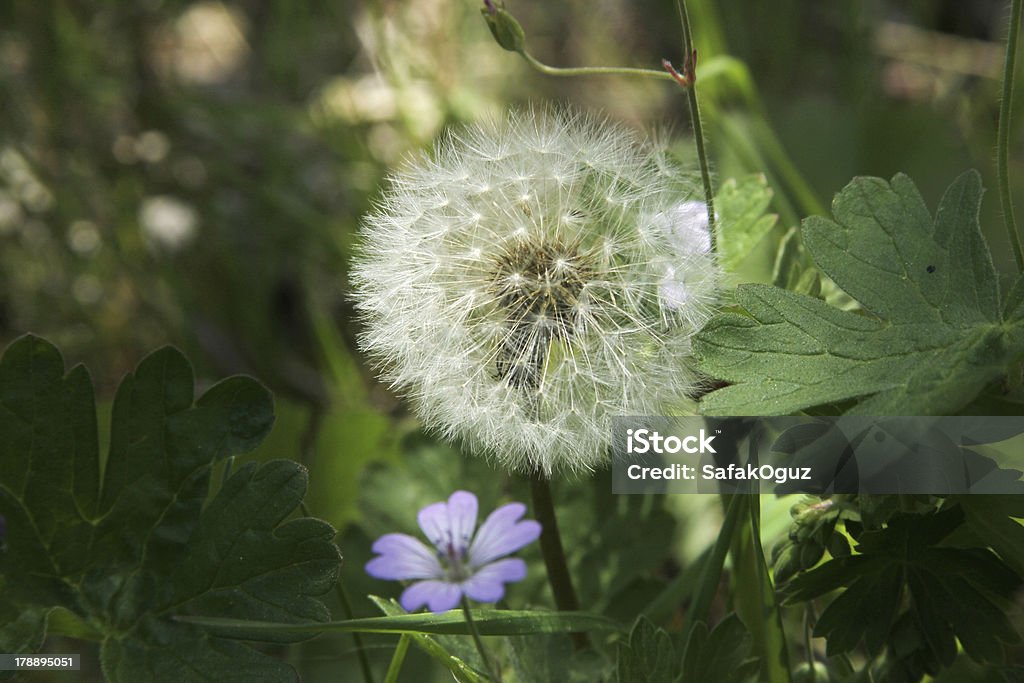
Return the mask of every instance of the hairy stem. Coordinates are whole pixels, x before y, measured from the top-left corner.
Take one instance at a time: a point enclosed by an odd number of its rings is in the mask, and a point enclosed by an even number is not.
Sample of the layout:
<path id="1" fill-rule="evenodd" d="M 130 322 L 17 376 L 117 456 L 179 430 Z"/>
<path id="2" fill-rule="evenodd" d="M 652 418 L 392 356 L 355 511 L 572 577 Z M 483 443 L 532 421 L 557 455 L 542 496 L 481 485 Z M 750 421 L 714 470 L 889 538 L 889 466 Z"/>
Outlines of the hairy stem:
<path id="1" fill-rule="evenodd" d="M 696 90 L 696 79 L 685 89 L 687 97 L 704 192 L 709 224 L 709 230 L 712 251 L 716 250 L 716 225 L 712 183 L 711 178 Z M 685 0 L 677 0 L 677 7 L 682 27 L 683 39 L 683 54 L 690 55 L 695 55 L 689 18 L 687 12 Z M 696 64 L 693 68 L 695 74 Z"/>
<path id="2" fill-rule="evenodd" d="M 472 616 L 469 604 L 467 599 L 463 597 L 461 603 L 467 624 L 475 645 L 483 663 L 484 667 L 495 683 L 501 683 L 501 678 L 500 671 L 492 661 L 487 652 Z"/>
<path id="3" fill-rule="evenodd" d="M 1005 225 L 1014 255 L 1018 272 L 1024 272 L 1024 251 L 1015 221 L 1009 181 L 1009 140 L 1014 78 L 1018 38 L 1024 0 L 1012 0 L 1010 20 L 1003 72 L 1002 91 L 997 142 L 997 165 L 999 190 Z"/>
<path id="4" fill-rule="evenodd" d="M 549 581 L 557 608 L 561 611 L 579 611 L 579 603 L 568 568 L 555 513 L 549 481 L 537 472 L 530 476 L 531 490 L 535 518 L 542 525 L 540 543 Z M 589 641 L 585 633 L 571 633 L 575 649 L 584 649 L 589 646 Z"/>
<path id="5" fill-rule="evenodd" d="M 668 72 L 640 68 L 618 67 L 577 67 L 565 68 L 549 66 L 539 61 L 525 50 L 521 49 L 519 53 L 531 67 L 544 74 L 554 76 L 577 76 L 600 75 L 625 76 L 636 76 L 669 80 L 675 80 Z"/>

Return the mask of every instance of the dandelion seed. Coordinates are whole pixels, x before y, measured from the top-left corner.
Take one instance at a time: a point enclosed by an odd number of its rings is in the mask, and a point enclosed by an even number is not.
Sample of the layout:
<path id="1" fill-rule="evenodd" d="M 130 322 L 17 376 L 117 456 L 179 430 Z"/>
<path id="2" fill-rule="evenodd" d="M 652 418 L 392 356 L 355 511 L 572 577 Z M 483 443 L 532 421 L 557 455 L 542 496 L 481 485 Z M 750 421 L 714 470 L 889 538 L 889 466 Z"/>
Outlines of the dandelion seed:
<path id="1" fill-rule="evenodd" d="M 698 386 L 697 374 L 690 361 L 690 338 L 711 315 L 720 280 L 701 203 L 680 188 L 680 173 L 649 143 L 628 130 L 604 121 L 568 113 L 518 112 L 497 123 L 466 128 L 443 139 L 431 154 L 412 161 L 394 176 L 389 191 L 362 227 L 362 249 L 353 266 L 354 297 L 365 327 L 360 342 L 393 387 L 408 396 L 426 426 L 514 469 L 527 472 L 588 471 L 607 462 L 611 415 L 664 414 L 687 399 Z"/>
<path id="2" fill-rule="evenodd" d="M 447 611 L 457 606 L 463 596 L 479 602 L 496 602 L 504 596 L 505 584 L 522 580 L 526 575 L 526 565 L 522 559 L 505 557 L 537 539 L 541 530 L 540 524 L 532 520 L 519 521 L 527 509 L 522 503 L 509 503 L 492 512 L 475 533 L 478 505 L 476 495 L 465 491 L 455 491 L 446 502 L 433 503 L 419 511 L 418 523 L 434 547 L 434 552 L 415 537 L 399 533 L 386 534 L 375 541 L 372 550 L 380 555 L 367 563 L 366 570 L 372 577 L 388 580 L 416 580 L 403 593 L 399 602 L 410 613 L 426 605 L 431 612 Z"/>

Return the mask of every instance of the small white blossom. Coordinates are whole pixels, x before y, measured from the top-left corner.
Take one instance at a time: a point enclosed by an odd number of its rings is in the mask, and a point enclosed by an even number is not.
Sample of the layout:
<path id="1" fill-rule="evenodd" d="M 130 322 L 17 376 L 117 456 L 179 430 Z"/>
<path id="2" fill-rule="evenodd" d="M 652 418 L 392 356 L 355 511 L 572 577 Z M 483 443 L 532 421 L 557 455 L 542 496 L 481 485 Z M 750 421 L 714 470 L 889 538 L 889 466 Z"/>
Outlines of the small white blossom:
<path id="1" fill-rule="evenodd" d="M 685 399 L 695 389 L 696 373 L 689 364 L 690 338 L 711 314 L 720 274 L 710 247 L 706 216 L 680 190 L 677 174 L 650 144 L 625 128 L 580 115 L 519 112 L 500 122 L 466 128 L 445 136 L 432 153 L 414 160 L 391 178 L 391 186 L 362 228 L 363 245 L 352 270 L 355 299 L 365 325 L 360 341 L 394 387 L 407 394 L 426 425 L 511 468 L 524 471 L 589 470 L 607 461 L 611 415 L 662 414 Z"/>
<path id="2" fill-rule="evenodd" d="M 197 230 L 198 215 L 195 209 L 189 204 L 172 196 L 160 195 L 145 198 L 140 205 L 139 220 L 142 232 L 151 247 L 161 248 L 169 252 L 178 251 L 189 244 L 193 239 Z"/>

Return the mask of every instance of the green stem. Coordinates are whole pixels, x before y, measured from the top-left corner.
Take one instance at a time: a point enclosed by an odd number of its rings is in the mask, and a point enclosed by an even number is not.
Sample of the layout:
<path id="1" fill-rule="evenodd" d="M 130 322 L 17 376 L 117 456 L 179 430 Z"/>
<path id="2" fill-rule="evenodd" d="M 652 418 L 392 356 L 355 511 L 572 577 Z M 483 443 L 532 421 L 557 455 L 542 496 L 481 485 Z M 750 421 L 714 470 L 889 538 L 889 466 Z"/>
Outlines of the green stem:
<path id="1" fill-rule="evenodd" d="M 223 487 L 232 474 L 235 456 L 230 456 L 226 461 L 222 473 L 221 487 Z"/>
<path id="2" fill-rule="evenodd" d="M 1009 141 L 1015 67 L 1018 37 L 1024 0 L 1012 0 L 1010 21 L 1003 72 L 1003 79 L 997 142 L 997 161 L 999 190 L 1005 225 L 1014 254 L 1018 272 L 1024 272 L 1024 251 L 1015 221 L 1009 181 Z"/>
<path id="3" fill-rule="evenodd" d="M 410 635 L 403 634 L 400 638 L 388 669 L 386 675 L 384 683 L 397 683 L 399 674 L 411 641 Z"/>
<path id="4" fill-rule="evenodd" d="M 805 608 L 804 621 L 804 638 L 805 654 L 810 674 L 810 683 L 816 683 L 817 680 L 815 666 L 815 660 L 813 644 L 813 626 L 812 622 L 813 616 L 813 605 L 809 602 Z"/>
<path id="5" fill-rule="evenodd" d="M 362 637 L 357 631 L 352 633 L 357 655 L 364 683 L 374 683 L 372 672 Z M 335 591 L 341 605 L 343 613 L 346 619 L 350 620 L 354 618 L 354 612 L 350 599 L 339 574 L 338 580 L 335 584 Z M 305 501 L 301 501 L 300 508 L 304 517 L 312 517 Z"/>
<path id="6" fill-rule="evenodd" d="M 549 66 L 539 61 L 525 50 L 521 49 L 519 53 L 529 65 L 538 71 L 547 75 L 564 77 L 573 76 L 605 75 L 620 76 L 636 76 L 671 80 L 675 80 L 668 72 L 640 68 L 618 67 L 579 67 L 565 68 Z"/>
<path id="7" fill-rule="evenodd" d="M 738 522 L 746 510 L 744 493 L 724 497 L 723 502 L 726 506 L 726 513 L 717 539 L 707 560 L 703 565 L 692 602 L 684 618 L 682 633 L 689 634 L 694 625 L 699 621 L 707 622 L 709 610 L 717 591 L 726 557 L 737 529 Z"/>
<path id="8" fill-rule="evenodd" d="M 373 683 L 373 676 L 362 637 L 359 633 L 353 632 L 352 636 L 356 649 L 357 656 L 362 674 L 365 683 Z M 350 600 L 340 576 L 335 585 L 336 593 L 342 606 L 342 609 L 346 619 L 354 619 L 354 614 Z"/>
<path id="9" fill-rule="evenodd" d="M 549 481 L 537 472 L 530 476 L 531 492 L 535 518 L 541 525 L 540 543 L 549 581 L 557 608 L 561 611 L 579 611 L 579 603 L 569 571 L 558 527 Z M 577 651 L 589 647 L 589 641 L 585 633 L 573 633 L 571 636 Z"/>
<path id="10" fill-rule="evenodd" d="M 501 679 L 500 671 L 492 661 L 488 655 L 483 643 L 480 635 L 472 616 L 469 604 L 467 599 L 464 596 L 461 603 L 467 624 L 475 645 L 483 663 L 484 667 L 489 673 L 495 683 L 500 683 Z"/>
<path id="11" fill-rule="evenodd" d="M 691 122 L 693 129 L 705 198 L 706 207 L 708 215 L 710 237 L 712 250 L 716 250 L 716 225 L 712 183 L 704 136 L 696 90 L 696 79 L 686 89 Z M 683 38 L 683 55 L 695 55 L 690 25 L 685 0 L 677 0 L 677 8 L 682 26 Z M 694 73 L 697 64 L 692 64 Z"/>

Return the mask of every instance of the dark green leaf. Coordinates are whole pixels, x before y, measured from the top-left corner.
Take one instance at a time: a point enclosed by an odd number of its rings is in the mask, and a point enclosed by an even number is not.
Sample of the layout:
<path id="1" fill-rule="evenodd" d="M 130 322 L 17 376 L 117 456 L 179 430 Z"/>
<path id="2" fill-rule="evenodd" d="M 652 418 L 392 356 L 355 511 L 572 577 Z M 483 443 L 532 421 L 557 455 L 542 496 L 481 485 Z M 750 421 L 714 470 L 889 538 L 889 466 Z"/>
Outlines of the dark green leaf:
<path id="1" fill-rule="evenodd" d="M 619 683 L 631 683 L 635 681 L 644 681 L 652 683 L 671 683 L 676 678 L 677 657 L 670 637 L 664 630 L 657 627 L 646 617 L 640 616 L 636 621 L 629 635 L 628 642 L 619 644 L 618 653 L 617 675 Z"/>
<path id="2" fill-rule="evenodd" d="M 306 517 L 282 523 L 298 506 L 306 489 L 306 471 L 289 460 L 246 466 L 234 474 L 204 509 L 213 463 L 255 449 L 274 423 L 270 394 L 252 378 L 235 377 L 216 384 L 194 403 L 192 369 L 182 355 L 169 347 L 151 354 L 119 386 L 112 413 L 111 444 L 101 479 L 92 384 L 81 366 L 66 375 L 60 353 L 46 341 L 28 335 L 14 342 L 0 360 L 0 509 L 8 528 L 6 550 L 0 553 L 0 622 L 0 650 L 29 652 L 40 646 L 50 613 L 57 633 L 100 640 L 104 672 L 111 681 L 295 680 L 292 668 L 245 645 L 174 620 L 177 615 L 205 613 L 285 622 L 327 620 L 330 616 L 319 598 L 336 580 L 340 558 L 329 525 Z M 265 639 L 288 640 L 295 636 L 267 633 Z M 5 614 L 21 615 L 14 621 L 1 618 Z"/>
<path id="3" fill-rule="evenodd" d="M 734 613 L 722 620 L 709 634 L 703 622 L 698 622 L 690 632 L 684 656 L 683 674 L 679 683 L 701 683 L 707 681 L 726 683 L 745 683 L 756 680 L 760 667 L 759 661 L 751 656 L 753 640 L 746 628 Z"/>
<path id="4" fill-rule="evenodd" d="M 1012 504 L 1020 505 L 1017 501 L 1000 496 L 964 496 L 960 502 L 966 513 L 968 525 L 998 553 L 1003 560 L 1020 576 L 1024 576 L 1024 527 L 1011 516 L 1020 516 L 1021 511 L 1009 509 Z"/>
<path id="5" fill-rule="evenodd" d="M 822 613 L 814 633 L 827 639 L 829 656 L 852 651 L 862 640 L 870 652 L 877 655 L 885 645 L 898 659 L 892 666 L 932 671 L 951 664 L 956 655 L 955 636 L 968 654 L 979 661 L 1000 661 L 1003 643 L 1016 643 L 1019 638 L 1005 611 L 1022 582 L 1019 576 L 989 549 L 946 547 L 941 544 L 963 525 L 966 517 L 958 505 L 933 514 L 917 515 L 894 514 L 885 528 L 863 532 L 855 549 L 859 554 L 837 558 L 793 579 L 786 588 L 788 602 L 812 600 L 845 586 Z"/>

